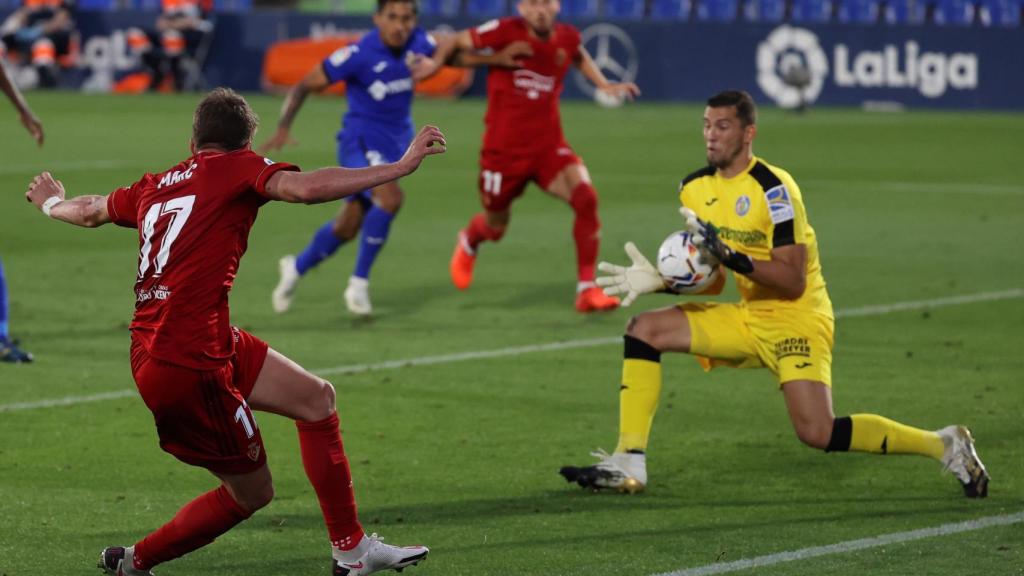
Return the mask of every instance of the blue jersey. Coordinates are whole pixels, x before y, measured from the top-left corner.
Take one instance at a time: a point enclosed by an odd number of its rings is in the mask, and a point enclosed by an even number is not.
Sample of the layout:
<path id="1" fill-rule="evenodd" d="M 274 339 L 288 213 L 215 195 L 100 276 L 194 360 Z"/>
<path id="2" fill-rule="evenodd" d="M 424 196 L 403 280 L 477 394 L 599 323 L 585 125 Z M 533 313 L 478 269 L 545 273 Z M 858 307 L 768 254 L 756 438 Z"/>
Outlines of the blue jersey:
<path id="1" fill-rule="evenodd" d="M 343 120 L 343 133 L 354 132 L 385 131 L 388 135 L 404 139 L 413 129 L 411 110 L 414 87 L 407 61 L 415 55 L 432 56 L 435 50 L 435 41 L 421 28 L 417 27 L 413 31 L 406 45 L 399 49 L 393 49 L 384 44 L 377 30 L 370 31 L 357 43 L 339 49 L 323 61 L 322 66 L 327 77 L 332 83 L 344 81 L 349 105 Z"/>

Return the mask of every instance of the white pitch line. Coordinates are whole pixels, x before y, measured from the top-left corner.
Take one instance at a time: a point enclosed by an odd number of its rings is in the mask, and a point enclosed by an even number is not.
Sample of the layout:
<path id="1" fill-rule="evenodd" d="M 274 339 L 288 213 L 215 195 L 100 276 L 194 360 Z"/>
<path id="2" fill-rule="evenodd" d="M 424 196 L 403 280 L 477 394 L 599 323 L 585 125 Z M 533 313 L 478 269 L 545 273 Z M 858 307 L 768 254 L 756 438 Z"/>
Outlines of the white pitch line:
<path id="1" fill-rule="evenodd" d="M 74 396 L 30 402 L 24 402 L 0 405 L 0 413 L 21 411 L 42 408 L 48 408 L 81 404 L 113 399 L 117 399 L 129 397 L 137 395 L 136 389 L 124 389 L 82 396 Z"/>
<path id="2" fill-rule="evenodd" d="M 828 555 L 845 553 L 940 536 L 944 536 L 979 530 L 991 527 L 1011 525 L 1024 522 L 1024 511 L 1012 514 L 992 516 L 962 522 L 945 524 L 929 528 L 888 534 L 875 537 L 847 541 L 829 545 L 806 548 L 733 561 L 713 564 L 654 575 L 655 576 L 708 576 L 776 565 L 782 563 L 810 559 Z"/>
<path id="3" fill-rule="evenodd" d="M 346 365 L 314 370 L 312 372 L 321 375 L 348 374 L 399 368 L 410 366 L 418 366 L 519 355 L 547 351 L 601 346 L 622 343 L 621 336 L 581 340 L 575 340 L 492 350 L 467 352 L 446 355 L 422 357 L 368 364 Z M 979 302 L 1004 300 L 1024 297 L 1024 289 L 1011 289 L 997 292 L 988 292 L 924 300 L 901 302 L 884 305 L 876 305 L 840 310 L 835 313 L 836 318 L 860 317 L 884 315 L 896 312 L 969 304 Z"/>
<path id="4" fill-rule="evenodd" d="M 510 347 L 490 350 L 472 351 L 441 355 L 416 357 L 375 363 L 347 365 L 312 370 L 314 374 L 325 375 L 353 374 L 376 371 L 514 356 L 554 351 L 596 347 L 621 343 L 621 336 L 615 336 Z M 877 316 L 899 312 L 1020 298 L 1024 297 L 1024 289 L 1011 289 L 1000 291 L 990 292 L 869 306 L 839 310 L 834 315 L 838 318 Z M 0 404 L 0 413 L 73 405 L 127 397 L 136 395 L 134 388 L 82 396 L 75 396 L 31 402 Z"/>

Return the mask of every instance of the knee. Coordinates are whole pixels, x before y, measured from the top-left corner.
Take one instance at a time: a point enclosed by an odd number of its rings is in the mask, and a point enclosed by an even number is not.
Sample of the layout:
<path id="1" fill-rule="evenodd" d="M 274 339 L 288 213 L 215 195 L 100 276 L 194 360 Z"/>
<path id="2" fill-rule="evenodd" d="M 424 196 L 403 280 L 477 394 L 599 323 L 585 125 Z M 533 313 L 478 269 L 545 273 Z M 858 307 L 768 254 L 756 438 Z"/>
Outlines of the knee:
<path id="1" fill-rule="evenodd" d="M 577 213 L 586 213 L 584 214 L 596 213 L 598 206 L 598 199 L 596 191 L 592 185 L 588 183 L 580 183 L 572 192 L 570 200 L 570 204 Z"/>
<path id="2" fill-rule="evenodd" d="M 388 191 L 388 193 L 380 195 L 374 199 L 375 204 L 381 209 L 393 215 L 398 213 L 404 201 L 404 194 L 401 189 L 397 187 L 393 190 Z"/>
<path id="3" fill-rule="evenodd" d="M 834 418 L 807 418 L 793 421 L 794 431 L 801 442 L 810 447 L 824 450 L 829 446 L 833 425 Z"/>
<path id="4" fill-rule="evenodd" d="M 626 335 L 644 342 L 657 350 L 662 351 L 662 348 L 658 344 L 660 334 L 648 313 L 642 313 L 630 318 L 626 326 Z"/>
<path id="5" fill-rule="evenodd" d="M 275 494 L 274 489 L 273 482 L 268 478 L 266 482 L 257 487 L 252 488 L 243 494 L 234 494 L 238 505 L 250 513 L 254 513 L 266 506 L 273 500 Z"/>
<path id="6" fill-rule="evenodd" d="M 313 420 L 321 420 L 328 417 L 335 411 L 336 403 L 336 393 L 335 389 L 331 383 L 320 378 L 318 391 L 315 395 L 310 407 L 313 416 Z"/>

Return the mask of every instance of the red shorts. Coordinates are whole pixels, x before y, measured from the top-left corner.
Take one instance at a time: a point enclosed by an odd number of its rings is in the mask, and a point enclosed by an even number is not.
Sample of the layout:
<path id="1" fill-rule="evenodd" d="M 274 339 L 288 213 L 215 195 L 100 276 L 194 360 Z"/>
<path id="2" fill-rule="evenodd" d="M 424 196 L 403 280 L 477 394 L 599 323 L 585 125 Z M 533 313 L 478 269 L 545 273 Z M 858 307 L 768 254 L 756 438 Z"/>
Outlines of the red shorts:
<path id="1" fill-rule="evenodd" d="M 154 416 L 161 448 L 183 462 L 223 474 L 242 474 L 254 471 L 265 464 L 266 456 L 260 432 L 245 400 L 251 392 L 265 360 L 268 349 L 267 343 L 237 328 L 233 328 L 235 343 L 235 356 L 220 369 L 204 371 L 187 368 L 154 358 L 134 338 L 131 350 L 131 366 L 139 393 Z"/>
<path id="2" fill-rule="evenodd" d="M 564 139 L 557 146 L 540 149 L 534 154 L 525 156 L 505 154 L 498 150 L 484 149 L 481 154 L 480 165 L 481 169 L 478 186 L 482 204 L 485 210 L 492 212 L 505 211 L 517 197 L 521 195 L 529 182 L 533 181 L 546 190 L 554 179 L 565 167 L 581 163 L 580 159 Z"/>

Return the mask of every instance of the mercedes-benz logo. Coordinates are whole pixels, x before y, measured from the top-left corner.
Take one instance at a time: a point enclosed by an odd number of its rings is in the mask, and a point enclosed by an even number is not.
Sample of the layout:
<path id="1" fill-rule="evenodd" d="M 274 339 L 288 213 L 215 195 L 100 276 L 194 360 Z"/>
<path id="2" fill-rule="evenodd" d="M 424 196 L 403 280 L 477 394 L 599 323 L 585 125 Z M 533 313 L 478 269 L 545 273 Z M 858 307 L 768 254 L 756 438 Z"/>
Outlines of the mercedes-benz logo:
<path id="1" fill-rule="evenodd" d="M 819 44 L 817 36 L 811 30 L 782 25 L 772 31 L 765 40 L 758 45 L 757 54 L 757 82 L 762 91 L 776 102 L 780 107 L 793 108 L 815 101 L 820 93 L 828 73 L 829 64 L 825 53 Z"/>
<path id="2" fill-rule="evenodd" d="M 629 35 L 619 27 L 609 24 L 602 23 L 587 27 L 581 34 L 581 45 L 585 47 L 593 59 L 595 64 L 611 82 L 634 82 L 638 72 L 639 62 L 637 50 Z M 592 84 L 576 69 L 574 76 L 574 81 L 581 91 L 589 96 L 593 96 L 595 90 Z"/>

